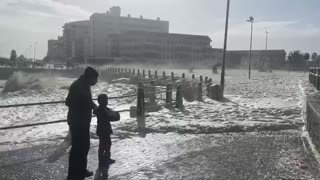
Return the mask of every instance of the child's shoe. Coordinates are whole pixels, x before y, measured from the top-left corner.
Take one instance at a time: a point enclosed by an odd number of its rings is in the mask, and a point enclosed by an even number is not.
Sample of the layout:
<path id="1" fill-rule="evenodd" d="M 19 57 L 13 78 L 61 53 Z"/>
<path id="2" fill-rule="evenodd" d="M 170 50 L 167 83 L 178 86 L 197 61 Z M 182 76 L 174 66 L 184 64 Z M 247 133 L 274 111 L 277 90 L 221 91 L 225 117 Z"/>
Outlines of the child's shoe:
<path id="1" fill-rule="evenodd" d="M 107 164 L 111 164 L 115 163 L 115 160 L 110 158 L 109 160 L 108 158 L 107 162 L 106 160 Z"/>

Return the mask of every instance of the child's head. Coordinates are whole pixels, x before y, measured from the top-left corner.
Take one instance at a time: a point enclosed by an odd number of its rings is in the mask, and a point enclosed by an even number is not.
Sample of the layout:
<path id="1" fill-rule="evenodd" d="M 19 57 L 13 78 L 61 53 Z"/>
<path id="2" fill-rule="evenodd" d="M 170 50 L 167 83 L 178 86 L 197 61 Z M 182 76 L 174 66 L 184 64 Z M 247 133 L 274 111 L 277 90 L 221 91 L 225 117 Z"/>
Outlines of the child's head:
<path id="1" fill-rule="evenodd" d="M 98 103 L 103 106 L 107 106 L 108 104 L 108 96 L 105 94 L 100 94 L 98 97 Z"/>

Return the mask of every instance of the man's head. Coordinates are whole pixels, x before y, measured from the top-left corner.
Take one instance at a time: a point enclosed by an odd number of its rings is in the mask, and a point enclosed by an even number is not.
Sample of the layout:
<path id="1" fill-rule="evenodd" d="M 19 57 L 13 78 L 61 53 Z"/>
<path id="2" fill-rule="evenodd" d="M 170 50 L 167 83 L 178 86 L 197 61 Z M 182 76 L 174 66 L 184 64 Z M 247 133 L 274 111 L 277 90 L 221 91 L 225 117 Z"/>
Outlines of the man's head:
<path id="1" fill-rule="evenodd" d="M 84 78 L 89 85 L 92 86 L 96 84 L 97 83 L 99 74 L 98 73 L 95 69 L 91 67 L 87 67 L 85 70 L 84 74 Z"/>
<path id="2" fill-rule="evenodd" d="M 100 94 L 98 97 L 98 101 L 99 105 L 103 106 L 107 106 L 108 104 L 108 96 L 105 94 Z"/>

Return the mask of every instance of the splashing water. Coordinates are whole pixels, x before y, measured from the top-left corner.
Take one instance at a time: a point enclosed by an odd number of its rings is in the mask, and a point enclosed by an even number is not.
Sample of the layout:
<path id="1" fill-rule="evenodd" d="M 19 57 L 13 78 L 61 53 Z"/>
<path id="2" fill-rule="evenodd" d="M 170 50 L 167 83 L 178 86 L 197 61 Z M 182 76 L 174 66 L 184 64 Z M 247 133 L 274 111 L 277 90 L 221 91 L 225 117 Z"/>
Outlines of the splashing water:
<path id="1" fill-rule="evenodd" d="M 19 71 L 18 72 L 14 72 L 14 74 L 9 77 L 4 86 L 2 92 L 3 93 L 13 92 L 21 90 L 43 90 L 41 89 L 52 87 L 55 83 L 55 78 L 51 77 L 47 74 L 39 73 L 27 73 Z"/>

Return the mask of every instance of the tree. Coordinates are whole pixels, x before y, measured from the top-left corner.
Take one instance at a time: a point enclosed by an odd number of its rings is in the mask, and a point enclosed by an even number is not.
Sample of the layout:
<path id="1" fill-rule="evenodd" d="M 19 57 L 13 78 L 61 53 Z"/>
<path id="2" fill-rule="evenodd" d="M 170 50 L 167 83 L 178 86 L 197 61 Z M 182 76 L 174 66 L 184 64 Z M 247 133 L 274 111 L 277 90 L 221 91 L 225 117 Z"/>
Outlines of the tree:
<path id="1" fill-rule="evenodd" d="M 8 65 L 9 61 L 9 59 L 0 57 L 0 65 Z"/>
<path id="2" fill-rule="evenodd" d="M 20 56 L 16 58 L 16 61 L 20 62 L 24 62 L 28 60 L 25 56 L 24 58 L 24 55 L 20 55 Z"/>
<path id="3" fill-rule="evenodd" d="M 319 55 L 315 52 L 313 52 L 311 56 L 311 59 L 313 63 L 313 66 L 318 66 L 319 64 L 320 56 L 317 56 Z"/>
<path id="4" fill-rule="evenodd" d="M 320 63 L 320 54 L 318 57 L 317 55 L 316 61 L 315 61 L 317 65 L 317 67 Z"/>
<path id="5" fill-rule="evenodd" d="M 318 56 L 319 55 L 315 52 L 313 52 L 311 56 L 311 60 L 314 62 L 317 60 Z"/>
<path id="6" fill-rule="evenodd" d="M 305 59 L 306 59 L 308 55 L 304 54 L 302 54 L 299 50 L 295 50 L 297 51 L 290 52 L 288 58 L 288 62 L 291 67 L 295 70 L 300 70 L 305 68 Z"/>
<path id="7" fill-rule="evenodd" d="M 11 52 L 10 59 L 11 63 L 16 61 L 17 55 L 15 50 L 12 50 Z"/>
<path id="8" fill-rule="evenodd" d="M 43 62 L 48 63 L 49 59 L 48 55 L 47 57 L 46 55 L 43 59 Z"/>
<path id="9" fill-rule="evenodd" d="M 309 53 L 305 53 L 304 56 L 304 58 L 306 61 L 310 59 L 310 54 Z"/>

